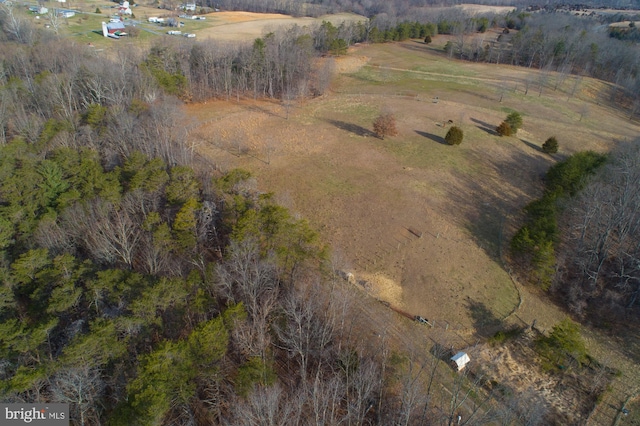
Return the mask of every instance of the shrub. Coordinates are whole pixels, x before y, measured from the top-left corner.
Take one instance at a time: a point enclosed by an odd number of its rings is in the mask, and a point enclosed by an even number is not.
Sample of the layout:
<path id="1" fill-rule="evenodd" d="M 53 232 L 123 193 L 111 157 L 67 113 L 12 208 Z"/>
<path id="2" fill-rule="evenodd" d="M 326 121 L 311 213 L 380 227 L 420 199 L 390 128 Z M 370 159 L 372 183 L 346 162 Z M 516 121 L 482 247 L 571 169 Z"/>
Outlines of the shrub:
<path id="1" fill-rule="evenodd" d="M 98 14 L 102 13 L 99 7 L 96 7 L 95 12 L 97 14 Z"/>
<path id="2" fill-rule="evenodd" d="M 127 28 L 127 33 L 128 33 L 130 37 L 137 37 L 139 36 L 141 31 L 140 28 L 132 26 L 128 27 Z"/>
<path id="3" fill-rule="evenodd" d="M 501 136 L 511 136 L 513 132 L 511 126 L 505 121 L 504 121 L 496 128 L 496 132 Z"/>
<path id="4" fill-rule="evenodd" d="M 522 116 L 517 112 L 512 112 L 506 117 L 505 122 L 511 127 L 512 133 L 512 134 L 516 134 L 519 129 L 522 125 Z"/>
<path id="5" fill-rule="evenodd" d="M 553 154 L 558 152 L 559 145 L 557 140 L 556 138 L 552 136 L 546 140 L 542 146 L 543 151 L 548 154 Z"/>
<path id="6" fill-rule="evenodd" d="M 520 336 L 524 331 L 524 329 L 519 327 L 509 329 L 505 330 L 501 330 L 496 333 L 491 337 L 489 339 L 489 343 L 494 346 L 496 345 L 503 344 L 507 341 L 514 339 Z"/>
<path id="7" fill-rule="evenodd" d="M 430 35 L 427 35 L 424 40 L 425 45 L 426 44 L 430 44 L 432 41 L 432 39 Z"/>
<path id="8" fill-rule="evenodd" d="M 450 128 L 445 137 L 446 142 L 450 145 L 457 145 L 461 144 L 462 141 L 464 136 L 463 131 L 458 127 L 454 126 Z"/>
<path id="9" fill-rule="evenodd" d="M 454 45 L 453 44 L 451 41 L 447 41 L 447 42 L 443 48 L 444 51 L 450 54 L 453 52 Z"/>
<path id="10" fill-rule="evenodd" d="M 567 368 L 567 363 L 571 361 L 570 358 L 581 364 L 587 360 L 587 353 L 585 345 L 580 333 L 580 326 L 567 318 L 555 326 L 548 337 L 543 335 L 536 340 L 536 347 L 539 354 L 548 361 L 543 363 L 543 367 L 548 370 L 563 370 Z"/>
<path id="11" fill-rule="evenodd" d="M 376 135 L 382 139 L 386 136 L 395 136 L 399 132 L 397 132 L 395 116 L 391 113 L 382 113 L 374 120 L 373 124 L 373 128 Z"/>

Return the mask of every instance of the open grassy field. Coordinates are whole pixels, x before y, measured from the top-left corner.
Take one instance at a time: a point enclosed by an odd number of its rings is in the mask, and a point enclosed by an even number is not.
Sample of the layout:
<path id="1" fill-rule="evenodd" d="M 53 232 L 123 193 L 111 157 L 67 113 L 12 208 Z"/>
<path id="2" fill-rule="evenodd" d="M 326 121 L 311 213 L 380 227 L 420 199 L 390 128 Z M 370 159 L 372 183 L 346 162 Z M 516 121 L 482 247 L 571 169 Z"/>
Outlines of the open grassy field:
<path id="1" fill-rule="evenodd" d="M 412 42 L 357 47 L 342 61 L 355 63 L 349 71 L 336 76 L 331 95 L 298 105 L 288 121 L 277 103 L 264 103 L 258 110 L 253 103 L 234 105 L 230 115 L 200 128 L 195 136 L 207 141 L 201 145 L 204 152 L 225 167 L 243 166 L 255 172 L 262 188 L 285 197 L 292 208 L 313 222 L 344 260 L 344 267 L 371 282 L 372 293 L 416 314 L 453 323 L 472 333 L 483 324 L 470 316 L 469 300 L 484 303 L 497 318 L 507 317 L 518 303 L 518 295 L 509 276 L 502 267 L 500 255 L 524 205 L 540 193 L 540 177 L 551 164 L 566 155 L 584 149 L 604 151 L 616 141 L 635 137 L 640 129 L 612 108 L 593 104 L 588 115 L 581 112 L 589 101 L 581 93 L 570 99 L 567 92 L 575 83 L 571 77 L 556 91 L 550 79 L 540 93 L 536 86 L 524 95 L 525 80 L 532 71 L 450 60 L 424 44 Z M 400 135 L 382 141 L 372 135 L 371 122 L 383 108 L 396 113 Z M 523 113 L 525 123 L 517 137 L 499 138 L 492 129 L 513 109 Z M 460 147 L 451 147 L 444 143 L 448 119 L 463 128 L 466 138 Z M 188 109 L 206 121 L 206 110 L 216 114 L 228 107 L 222 101 L 201 105 L 190 105 Z M 561 153 L 553 157 L 541 153 L 540 145 L 551 135 L 561 140 Z M 230 141 L 241 133 L 252 156 L 235 157 Z M 416 230 L 423 235 L 418 238 L 408 229 Z M 550 318 L 548 328 L 557 320 Z"/>
<path id="2" fill-rule="evenodd" d="M 413 41 L 393 44 L 355 46 L 346 58 L 338 58 L 332 91 L 323 97 L 298 103 L 288 117 L 279 102 L 214 102 L 186 106 L 189 113 L 204 123 L 190 135 L 200 151 L 223 169 L 241 167 L 251 170 L 263 191 L 274 192 L 282 203 L 310 221 L 332 247 L 337 268 L 353 273 L 368 294 L 412 315 L 420 315 L 446 327 L 454 345 L 461 348 L 488 337 L 507 323 L 530 324 L 536 319 L 539 329 L 548 330 L 565 315 L 534 288 L 514 282 L 503 264 L 505 248 L 519 221 L 522 207 L 541 193 L 541 176 L 554 163 L 572 153 L 588 149 L 603 151 L 640 134 L 640 126 L 604 101 L 605 83 L 571 77 L 556 86 L 553 72 L 542 77 L 534 70 L 456 61 L 440 53 L 446 38 L 442 36 L 433 46 Z M 394 112 L 400 134 L 382 141 L 372 133 L 372 121 L 383 109 Z M 499 138 L 493 129 L 513 110 L 521 112 L 525 123 L 516 137 Z M 463 129 L 466 137 L 460 146 L 449 146 L 443 141 L 451 120 Z M 632 371 L 637 361 L 628 351 L 619 350 L 616 365 L 625 371 Z M 541 144 L 552 135 L 560 140 L 560 152 L 552 157 L 541 152 Z M 606 341 L 595 337 L 587 339 L 594 354 L 608 350 Z M 555 395 L 559 410 L 571 407 Z M 242 155 L 238 155 L 236 140 L 243 140 Z M 624 376 L 634 383 L 638 378 Z"/>

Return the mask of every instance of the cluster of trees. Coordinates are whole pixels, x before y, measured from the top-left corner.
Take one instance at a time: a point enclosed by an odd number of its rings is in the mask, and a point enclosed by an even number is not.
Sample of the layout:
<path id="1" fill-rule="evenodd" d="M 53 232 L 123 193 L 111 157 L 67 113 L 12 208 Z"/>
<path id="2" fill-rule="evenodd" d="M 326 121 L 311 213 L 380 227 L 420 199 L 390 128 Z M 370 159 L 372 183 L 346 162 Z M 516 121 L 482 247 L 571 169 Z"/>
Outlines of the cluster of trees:
<path id="1" fill-rule="evenodd" d="M 520 113 L 514 111 L 514 112 L 508 114 L 504 121 L 499 125 L 497 126 L 496 131 L 498 135 L 503 136 L 508 136 L 515 135 L 521 126 L 523 121 Z"/>
<path id="2" fill-rule="evenodd" d="M 554 289 L 562 297 L 573 312 L 580 315 L 589 314 L 593 317 L 603 317 L 609 320 L 626 318 L 630 314 L 637 316 L 639 312 L 640 280 L 640 219 L 640 190 L 637 184 L 640 179 L 640 139 L 630 143 L 623 143 L 611 153 L 607 162 L 586 185 L 584 189 L 567 205 L 559 219 L 559 225 L 563 238 L 558 250 L 558 278 Z"/>
<path id="3" fill-rule="evenodd" d="M 527 205 L 524 210 L 526 215 L 525 224 L 516 232 L 511 242 L 511 252 L 525 265 L 531 267 L 530 278 L 537 282 L 545 289 L 549 289 L 554 280 L 556 269 L 556 251 L 557 245 L 561 240 L 561 235 L 558 228 L 558 216 L 561 209 L 568 199 L 576 196 L 586 183 L 586 179 L 605 163 L 607 156 L 589 151 L 575 154 L 563 161 L 551 167 L 546 174 L 544 181 L 545 187 L 543 196 Z"/>
<path id="4" fill-rule="evenodd" d="M 450 55 L 469 60 L 534 67 L 544 70 L 538 83 L 543 86 L 547 70 L 559 71 L 562 80 L 569 74 L 588 75 L 616 83 L 624 91 L 611 93 L 614 99 L 622 93 L 626 96 L 620 99 L 636 111 L 640 106 L 640 47 L 611 37 L 599 29 L 603 23 L 595 17 L 576 17 L 569 14 L 548 12 L 528 13 L 518 11 L 502 16 L 492 14 L 471 16 L 457 10 L 437 11 L 427 8 L 416 8 L 419 4 L 407 4 L 405 13 L 399 2 L 381 2 L 394 8 L 393 13 L 374 11 L 367 22 L 344 22 L 337 27 L 328 22 L 313 28 L 293 28 L 285 33 L 270 34 L 258 40 L 252 45 L 220 45 L 215 43 L 165 44 L 149 54 L 144 67 L 145 71 L 164 83 L 166 88 L 184 98 L 230 97 L 250 94 L 280 98 L 322 93 L 326 88 L 327 74 L 331 68 L 311 73 L 311 59 L 319 54 L 343 54 L 352 43 L 367 41 L 374 42 L 399 41 L 414 38 L 429 40 L 438 34 L 454 35 L 446 48 Z M 0 17 L 6 38 L 24 43 L 33 43 L 37 34 L 30 24 L 17 18 L 10 8 L 4 7 Z M 244 4 L 233 2 L 222 7 L 246 10 L 286 12 L 289 6 L 300 9 L 303 3 L 294 1 L 253 2 L 248 0 Z M 469 37 L 470 32 L 484 33 L 489 27 L 510 28 L 518 31 L 498 36 Z M 339 10 L 349 10 L 348 5 L 343 4 Z M 631 28 L 624 34 L 632 34 L 637 29 Z M 528 81 L 527 89 L 536 82 Z"/>
<path id="5" fill-rule="evenodd" d="M 626 28 L 622 27 L 610 27 L 609 32 L 610 37 L 617 38 L 615 39 L 636 42 L 640 42 L 640 32 L 633 21 L 632 21 L 629 27 Z"/>
<path id="6" fill-rule="evenodd" d="M 591 318 L 604 318 L 608 321 L 621 320 L 640 315 L 639 303 L 640 289 L 640 191 L 637 186 L 640 176 L 640 140 L 622 144 L 607 156 L 590 152 L 578 153 L 552 167 L 546 175 L 544 196 L 525 207 L 526 217 L 525 224 L 515 235 L 511 243 L 512 252 L 529 267 L 530 276 L 561 299 L 572 313 Z"/>
<path id="7" fill-rule="evenodd" d="M 526 91 L 532 85 L 537 83 L 542 88 L 548 78 L 547 71 L 558 71 L 556 87 L 570 74 L 587 75 L 615 83 L 616 89 L 611 93 L 612 98 L 630 106 L 634 113 L 638 108 L 640 101 L 640 45 L 610 37 L 606 32 L 600 31 L 603 22 L 594 17 L 578 17 L 562 13 L 533 13 L 515 12 L 491 21 L 493 25 L 507 28 L 496 38 L 475 37 L 471 40 L 468 35 L 477 25 L 468 18 L 463 19 L 459 25 L 453 27 L 455 37 L 445 48 L 450 55 L 468 60 L 510 64 L 541 69 L 539 81 L 530 81 L 526 83 Z M 509 32 L 508 27 L 518 31 Z M 630 28 L 629 34 L 633 34 L 634 30 Z"/>
<path id="8" fill-rule="evenodd" d="M 535 341 L 537 352 L 544 358 L 543 368 L 547 370 L 565 370 L 573 364 L 578 366 L 590 360 L 584 342 L 580 334 L 580 329 L 579 325 L 569 319 L 565 319 L 554 326 L 548 336 L 542 334 Z"/>

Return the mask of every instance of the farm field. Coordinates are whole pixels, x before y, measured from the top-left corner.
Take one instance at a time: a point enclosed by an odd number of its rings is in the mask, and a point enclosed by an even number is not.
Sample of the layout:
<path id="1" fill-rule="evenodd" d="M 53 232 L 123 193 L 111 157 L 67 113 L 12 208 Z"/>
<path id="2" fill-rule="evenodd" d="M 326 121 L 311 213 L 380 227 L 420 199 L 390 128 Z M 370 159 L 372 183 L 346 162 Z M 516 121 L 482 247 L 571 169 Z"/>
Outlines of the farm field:
<path id="1" fill-rule="evenodd" d="M 74 5 L 73 9 L 82 12 L 69 19 L 60 19 L 58 30 L 60 34 L 69 35 L 82 42 L 89 43 L 102 47 L 107 47 L 117 44 L 138 44 L 147 42 L 157 37 L 171 37 L 165 33 L 172 28 L 148 22 L 148 18 L 153 17 L 169 18 L 174 17 L 185 24 L 179 29 L 184 33 L 195 33 L 198 40 L 209 40 L 223 42 L 236 42 L 251 41 L 279 28 L 283 27 L 319 25 L 323 21 L 329 21 L 336 25 L 346 21 L 366 21 L 366 17 L 348 13 L 336 14 L 313 18 L 305 17 L 297 18 L 280 14 L 263 14 L 247 12 L 215 12 L 199 15 L 205 18 L 204 20 L 192 20 L 178 18 L 179 12 L 141 5 L 133 8 L 133 17 L 125 17 L 125 23 L 133 22 L 139 31 L 137 36 L 113 40 L 105 39 L 101 32 L 101 22 L 106 21 L 116 16 L 113 4 L 95 1 L 87 1 Z M 36 18 L 34 14 L 34 21 L 40 25 L 46 25 L 48 21 L 46 16 Z M 53 9 L 58 7 L 51 2 L 44 4 Z M 101 13 L 95 13 L 97 8 Z"/>
<path id="2" fill-rule="evenodd" d="M 440 53 L 447 37 L 439 37 L 433 46 L 414 41 L 392 44 L 355 46 L 346 57 L 336 59 L 336 74 L 330 94 L 294 105 L 288 113 L 279 102 L 221 101 L 186 105 L 190 116 L 201 123 L 191 134 L 190 143 L 223 170 L 239 167 L 252 171 L 262 191 L 273 192 L 281 203 L 309 221 L 332 247 L 337 269 L 353 273 L 361 291 L 411 315 L 420 315 L 445 327 L 447 343 L 460 348 L 479 342 L 507 324 L 527 325 L 535 320 L 539 329 L 548 330 L 565 316 L 534 288 L 513 281 L 504 262 L 508 241 L 518 225 L 522 207 L 541 193 L 541 178 L 549 166 L 568 155 L 583 150 L 608 151 L 615 143 L 637 137 L 640 127 L 606 102 L 605 83 L 584 78 L 569 77 L 556 87 L 554 73 L 541 76 L 536 70 L 455 61 Z M 399 135 L 382 140 L 373 135 L 371 122 L 382 110 L 396 114 Z M 525 122 L 517 137 L 499 138 L 493 129 L 512 110 L 522 113 Z M 628 381 L 637 386 L 636 362 L 627 350 L 620 349 L 616 363 Z M 454 148 L 443 142 L 450 120 L 465 131 L 464 143 Z M 596 355 L 611 351 L 607 339 L 588 331 L 589 350 Z M 541 144 L 550 136 L 557 136 L 562 149 L 552 157 L 541 152 Z M 561 410 L 570 410 L 570 405 L 555 397 Z M 622 402 L 612 396 L 611 406 Z"/>

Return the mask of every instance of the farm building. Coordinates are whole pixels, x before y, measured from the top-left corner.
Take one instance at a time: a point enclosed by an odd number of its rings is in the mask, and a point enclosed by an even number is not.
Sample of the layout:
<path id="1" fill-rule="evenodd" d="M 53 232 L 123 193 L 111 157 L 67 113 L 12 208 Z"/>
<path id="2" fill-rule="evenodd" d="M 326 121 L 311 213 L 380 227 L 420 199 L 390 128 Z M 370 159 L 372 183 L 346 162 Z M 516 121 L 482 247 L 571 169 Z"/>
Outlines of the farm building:
<path id="1" fill-rule="evenodd" d="M 450 358 L 453 367 L 458 371 L 462 370 L 470 361 L 470 359 L 467 353 L 463 352 L 459 352 Z"/>
<path id="2" fill-rule="evenodd" d="M 34 12 L 38 14 L 46 14 L 48 13 L 48 9 L 46 7 L 42 6 L 31 6 L 30 8 L 29 6 L 29 11 Z"/>
<path id="3" fill-rule="evenodd" d="M 132 10 L 131 10 L 129 1 L 123 1 L 121 5 L 118 8 L 118 13 L 122 15 L 132 15 Z"/>
<path id="4" fill-rule="evenodd" d="M 59 16 L 66 18 L 70 18 L 74 16 L 75 16 L 76 12 L 72 10 L 58 10 L 57 12 Z"/>
<path id="5" fill-rule="evenodd" d="M 109 22 L 111 23 L 102 22 L 102 28 L 103 36 L 106 37 L 117 39 L 121 36 L 127 35 L 125 31 L 125 27 L 124 23 L 119 21 L 120 22 Z"/>

